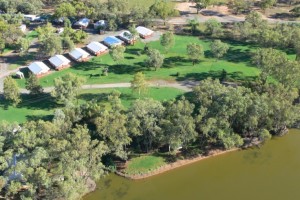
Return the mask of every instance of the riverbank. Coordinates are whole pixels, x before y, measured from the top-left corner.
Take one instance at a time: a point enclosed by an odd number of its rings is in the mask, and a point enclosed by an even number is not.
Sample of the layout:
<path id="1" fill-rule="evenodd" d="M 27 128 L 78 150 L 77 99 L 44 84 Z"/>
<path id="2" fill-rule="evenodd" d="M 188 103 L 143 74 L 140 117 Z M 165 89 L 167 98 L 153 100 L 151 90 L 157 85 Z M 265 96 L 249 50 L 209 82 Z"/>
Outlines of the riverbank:
<path id="1" fill-rule="evenodd" d="M 116 172 L 117 175 L 133 180 L 138 180 L 147 178 L 164 173 L 174 169 L 188 165 L 202 160 L 216 156 L 239 150 L 242 150 L 239 148 L 233 148 L 235 149 L 225 150 L 213 150 L 209 152 L 207 156 L 200 155 L 197 157 L 189 159 L 178 160 L 178 161 L 168 164 L 165 165 L 157 169 L 145 174 L 139 174 L 129 175 L 119 171 Z"/>

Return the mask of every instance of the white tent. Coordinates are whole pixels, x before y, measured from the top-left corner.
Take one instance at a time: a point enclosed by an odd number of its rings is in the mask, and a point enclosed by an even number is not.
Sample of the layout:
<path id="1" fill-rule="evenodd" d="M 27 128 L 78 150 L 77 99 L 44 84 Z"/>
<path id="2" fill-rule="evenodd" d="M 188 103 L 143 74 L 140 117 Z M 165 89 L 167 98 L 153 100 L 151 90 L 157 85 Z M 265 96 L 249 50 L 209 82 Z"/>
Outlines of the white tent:
<path id="1" fill-rule="evenodd" d="M 37 76 L 40 76 L 49 72 L 50 70 L 50 68 L 46 66 L 43 62 L 37 61 L 39 62 L 34 62 L 28 66 L 29 70 L 34 74 Z"/>
<path id="2" fill-rule="evenodd" d="M 86 18 L 83 18 L 81 19 L 74 24 L 76 26 L 87 27 L 89 24 L 90 20 Z"/>
<path id="3" fill-rule="evenodd" d="M 84 61 L 88 59 L 90 55 L 89 53 L 80 48 L 76 48 L 69 53 L 69 54 L 74 60 L 82 62 L 80 61 Z"/>
<path id="4" fill-rule="evenodd" d="M 62 55 L 56 55 L 52 57 L 49 60 L 52 65 L 53 66 L 57 69 L 63 68 L 69 66 L 71 61 Z"/>
<path id="5" fill-rule="evenodd" d="M 108 49 L 109 48 L 104 45 L 98 42 L 91 42 L 91 43 L 87 45 L 88 50 L 89 50 L 96 55 L 98 55 L 107 51 Z"/>
<path id="6" fill-rule="evenodd" d="M 94 24 L 94 29 L 96 29 L 100 27 L 103 28 L 105 28 L 107 24 L 105 21 L 106 20 L 100 20 L 95 23 Z"/>
<path id="7" fill-rule="evenodd" d="M 24 34 L 26 31 L 26 26 L 27 25 L 23 24 L 19 26 L 19 28 Z"/>
<path id="8" fill-rule="evenodd" d="M 151 30 L 147 28 L 142 26 L 138 26 L 137 28 L 136 26 L 136 29 L 139 34 L 142 38 L 146 38 L 152 36 L 154 32 Z"/>

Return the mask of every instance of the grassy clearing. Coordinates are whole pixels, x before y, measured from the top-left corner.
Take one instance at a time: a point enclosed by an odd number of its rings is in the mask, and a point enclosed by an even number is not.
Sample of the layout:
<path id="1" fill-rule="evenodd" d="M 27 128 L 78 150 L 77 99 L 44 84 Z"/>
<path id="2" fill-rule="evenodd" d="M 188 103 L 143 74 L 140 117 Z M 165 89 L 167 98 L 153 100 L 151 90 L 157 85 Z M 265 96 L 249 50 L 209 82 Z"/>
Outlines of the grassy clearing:
<path id="1" fill-rule="evenodd" d="M 125 173 L 129 175 L 140 174 L 142 174 L 150 172 L 166 164 L 166 163 L 163 157 L 156 156 L 152 155 L 146 155 L 142 156 L 133 158 L 129 161 L 127 166 L 125 170 Z"/>
<path id="2" fill-rule="evenodd" d="M 49 94 L 45 94 L 38 97 L 33 97 L 26 95 L 22 95 L 22 102 L 16 107 L 9 106 L 3 101 L 0 102 L 0 121 L 4 120 L 12 122 L 15 121 L 20 122 L 24 122 L 27 120 L 33 120 L 42 119 L 47 120 L 51 119 L 53 114 L 54 110 L 61 107 L 61 105 L 56 104 L 53 98 Z M 111 92 L 115 89 L 92 89 L 90 90 L 82 90 L 79 95 L 79 103 L 83 103 L 95 99 L 102 104 L 107 105 L 108 103 L 107 98 L 110 92 Z M 152 98 L 160 101 L 165 100 L 176 98 L 184 93 L 183 91 L 177 89 L 171 88 L 149 88 L 148 93 L 141 98 Z M 118 88 L 117 90 L 121 92 L 121 98 L 123 104 L 127 109 L 134 100 L 138 99 L 137 95 L 132 93 L 130 88 Z"/>
<path id="3" fill-rule="evenodd" d="M 228 77 L 237 81 L 242 80 L 251 79 L 259 74 L 259 70 L 250 63 L 251 52 L 255 50 L 255 46 L 232 42 L 228 42 L 230 49 L 225 57 L 218 61 L 211 57 L 210 48 L 209 46 L 211 42 L 210 40 L 201 40 L 197 37 L 187 36 L 175 36 L 175 45 L 167 54 L 162 48 L 159 41 L 149 43 L 148 46 L 158 49 L 165 55 L 165 62 L 162 68 L 157 71 L 151 70 L 144 66 L 144 61 L 147 56 L 141 53 L 145 45 L 140 42 L 133 46 L 128 46 L 125 55 L 125 59 L 120 63 L 115 63 L 108 54 L 100 57 L 95 57 L 86 63 L 79 63 L 68 69 L 59 72 L 55 72 L 47 76 L 40 79 L 43 86 L 49 86 L 53 85 L 53 80 L 58 77 L 70 72 L 86 78 L 88 84 L 123 82 L 129 82 L 135 73 L 141 71 L 145 73 L 147 79 L 153 79 L 176 80 L 201 80 L 210 77 L 218 78 L 220 75 L 222 70 L 225 69 L 228 73 Z M 186 55 L 186 45 L 191 42 L 202 44 L 205 50 L 206 57 L 199 62 L 194 67 Z M 101 75 L 103 67 L 109 67 L 109 76 L 105 77 Z M 24 87 L 25 80 L 18 80 L 20 87 Z M 180 76 L 175 76 L 178 72 Z"/>

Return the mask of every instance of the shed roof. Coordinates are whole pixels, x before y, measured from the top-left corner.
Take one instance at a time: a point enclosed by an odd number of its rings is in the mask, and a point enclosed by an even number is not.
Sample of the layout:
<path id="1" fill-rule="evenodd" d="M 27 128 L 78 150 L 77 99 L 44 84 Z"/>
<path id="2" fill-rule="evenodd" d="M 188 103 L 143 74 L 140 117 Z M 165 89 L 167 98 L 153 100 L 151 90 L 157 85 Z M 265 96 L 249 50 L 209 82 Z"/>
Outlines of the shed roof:
<path id="1" fill-rule="evenodd" d="M 48 60 L 52 63 L 50 64 L 52 64 L 56 67 L 58 67 L 62 65 L 66 65 L 70 63 L 71 61 L 62 55 L 56 55 L 52 57 Z"/>
<path id="2" fill-rule="evenodd" d="M 132 36 L 131 32 L 127 31 L 123 31 L 123 32 L 119 34 L 120 37 L 125 39 L 128 40 L 132 40 L 133 38 L 133 34 Z"/>
<path id="3" fill-rule="evenodd" d="M 122 41 L 117 38 L 113 36 L 109 36 L 105 38 L 104 41 L 106 43 L 109 45 L 114 45 L 124 43 Z"/>
<path id="4" fill-rule="evenodd" d="M 37 75 L 43 73 L 47 73 L 50 69 L 50 68 L 46 66 L 43 62 L 37 61 L 39 62 L 34 62 L 28 66 L 29 70 L 34 74 Z"/>
<path id="5" fill-rule="evenodd" d="M 107 50 L 108 48 L 104 45 L 98 42 L 94 42 L 95 41 L 91 42 L 91 43 L 87 45 L 87 48 L 96 53 L 96 52 L 103 51 Z"/>
<path id="6" fill-rule="evenodd" d="M 137 26 L 139 27 L 136 27 L 137 32 L 142 35 L 150 35 L 154 33 L 153 31 L 147 28 L 142 26 Z"/>
<path id="7" fill-rule="evenodd" d="M 74 24 L 78 26 L 83 26 L 87 27 L 90 21 L 88 18 L 83 18 L 79 20 Z"/>
<path id="8" fill-rule="evenodd" d="M 76 48 L 69 53 L 74 59 L 78 59 L 85 56 L 89 56 L 90 54 L 82 49 L 80 48 Z"/>

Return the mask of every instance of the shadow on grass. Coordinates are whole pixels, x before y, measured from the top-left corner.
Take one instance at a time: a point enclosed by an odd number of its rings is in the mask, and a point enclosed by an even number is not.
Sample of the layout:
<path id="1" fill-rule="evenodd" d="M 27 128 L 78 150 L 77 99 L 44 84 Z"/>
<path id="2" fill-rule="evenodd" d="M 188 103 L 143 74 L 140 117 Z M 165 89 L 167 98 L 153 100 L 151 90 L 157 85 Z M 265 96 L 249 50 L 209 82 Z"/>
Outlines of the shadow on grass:
<path id="1" fill-rule="evenodd" d="M 56 103 L 55 98 L 54 98 L 48 93 L 44 93 L 42 94 L 33 96 L 33 95 L 26 94 L 22 94 L 21 97 L 22 102 L 18 104 L 17 108 L 25 108 L 33 110 L 50 110 L 59 107 L 60 105 Z"/>
<path id="2" fill-rule="evenodd" d="M 47 121 L 51 121 L 53 119 L 54 115 L 26 115 L 27 122 L 28 121 L 36 121 L 40 120 Z"/>
<path id="3" fill-rule="evenodd" d="M 174 57 L 169 57 L 164 59 L 164 63 L 163 67 L 168 68 L 174 67 L 182 65 L 186 63 L 190 63 L 191 62 L 190 60 L 185 58 L 182 56 L 172 56 Z"/>
<path id="4" fill-rule="evenodd" d="M 95 100 L 100 103 L 103 103 L 108 102 L 108 96 L 109 96 L 111 92 L 109 90 L 108 92 L 102 93 L 84 93 L 79 95 L 78 98 L 85 101 L 90 101 Z M 127 94 L 121 93 L 120 99 L 121 97 L 122 101 L 131 101 L 136 99 L 136 97 L 132 94 Z"/>
<path id="5" fill-rule="evenodd" d="M 242 49 L 238 49 L 230 47 L 226 54 L 221 59 L 221 60 L 225 60 L 229 62 L 233 62 L 236 63 L 243 62 L 248 64 L 246 65 L 252 66 L 254 66 L 249 64 L 251 64 L 251 60 L 252 54 L 250 50 L 248 49 L 244 50 Z M 209 50 L 208 50 L 204 52 L 206 58 L 214 58 L 214 57 L 211 51 Z"/>
<path id="6" fill-rule="evenodd" d="M 222 70 L 216 71 L 212 71 L 211 69 L 211 71 L 199 73 L 189 73 L 184 76 L 181 76 L 175 79 L 178 81 L 185 81 L 189 80 L 194 81 L 200 81 L 209 78 L 209 77 L 215 79 L 221 79 L 223 75 L 222 74 Z M 247 81 L 251 81 L 255 80 L 256 77 L 254 76 L 244 76 L 243 72 L 238 71 L 236 72 L 227 73 L 226 80 L 229 81 L 243 81 L 241 82 Z"/>

